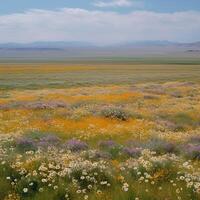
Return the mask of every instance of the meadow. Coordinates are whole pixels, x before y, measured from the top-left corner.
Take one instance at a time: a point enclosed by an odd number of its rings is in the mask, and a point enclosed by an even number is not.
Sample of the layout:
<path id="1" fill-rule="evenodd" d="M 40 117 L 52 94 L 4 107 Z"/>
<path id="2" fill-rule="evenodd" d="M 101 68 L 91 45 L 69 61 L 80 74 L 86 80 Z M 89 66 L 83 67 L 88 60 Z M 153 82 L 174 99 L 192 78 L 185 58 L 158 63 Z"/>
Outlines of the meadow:
<path id="1" fill-rule="evenodd" d="M 75 63 L 0 63 L 0 200 L 113 200 L 200 200 L 200 62 L 171 63 L 121 62 L 116 61 L 112 62 Z"/>

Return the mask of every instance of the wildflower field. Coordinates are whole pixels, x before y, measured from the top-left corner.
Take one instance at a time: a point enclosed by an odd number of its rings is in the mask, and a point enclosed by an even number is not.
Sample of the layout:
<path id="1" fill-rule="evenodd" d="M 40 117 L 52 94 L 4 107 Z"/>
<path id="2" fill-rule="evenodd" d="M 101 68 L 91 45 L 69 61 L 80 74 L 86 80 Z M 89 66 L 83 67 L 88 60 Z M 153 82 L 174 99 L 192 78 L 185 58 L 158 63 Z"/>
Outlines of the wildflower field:
<path id="1" fill-rule="evenodd" d="M 76 65 L 62 64 L 7 64 L 0 64 L 0 200 L 152 200 L 200 200 L 200 67 L 199 63 L 171 64 L 144 64 L 128 63 Z"/>

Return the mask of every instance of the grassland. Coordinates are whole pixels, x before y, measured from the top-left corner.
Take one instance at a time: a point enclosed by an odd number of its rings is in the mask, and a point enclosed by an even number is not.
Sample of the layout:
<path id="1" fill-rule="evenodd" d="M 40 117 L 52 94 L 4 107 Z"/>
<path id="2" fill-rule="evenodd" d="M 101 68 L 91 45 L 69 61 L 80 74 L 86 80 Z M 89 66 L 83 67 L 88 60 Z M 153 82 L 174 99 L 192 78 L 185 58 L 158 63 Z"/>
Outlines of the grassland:
<path id="1" fill-rule="evenodd" d="M 200 63 L 194 62 L 153 64 L 115 61 L 116 62 L 78 63 L 69 64 L 59 63 L 34 63 L 10 64 L 6 63 L 0 65 L 0 199 L 5 200 L 77 200 L 82 199 L 99 200 L 200 200 L 200 74 Z"/>
<path id="2" fill-rule="evenodd" d="M 183 62 L 182 64 L 143 64 L 139 62 L 139 64 L 134 62 L 130 63 L 125 62 L 124 64 L 120 62 L 113 62 L 116 64 L 111 64 L 109 62 L 101 64 L 93 64 L 89 63 L 83 64 L 40 64 L 36 63 L 28 64 L 0 64 L 0 89 L 30 89 L 53 88 L 63 88 L 75 86 L 75 87 L 97 85 L 106 85 L 111 84 L 115 85 L 126 84 L 131 84 L 141 82 L 155 82 L 178 81 L 199 81 L 200 77 L 200 69 L 198 63 L 193 63 L 187 64 L 187 62 Z"/>

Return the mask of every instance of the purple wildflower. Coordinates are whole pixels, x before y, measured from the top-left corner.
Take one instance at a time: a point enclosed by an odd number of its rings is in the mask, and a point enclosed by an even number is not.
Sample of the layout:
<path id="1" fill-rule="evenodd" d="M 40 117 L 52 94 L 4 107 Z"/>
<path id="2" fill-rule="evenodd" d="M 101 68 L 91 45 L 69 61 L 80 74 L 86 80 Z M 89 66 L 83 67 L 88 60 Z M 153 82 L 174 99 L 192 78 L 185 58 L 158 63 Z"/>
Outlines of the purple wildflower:
<path id="1" fill-rule="evenodd" d="M 192 143 L 200 143 L 200 136 L 193 136 L 188 140 Z"/>
<path id="2" fill-rule="evenodd" d="M 123 148 L 124 153 L 131 157 L 138 157 L 140 155 L 141 151 L 141 149 L 140 148 L 130 147 L 127 147 Z"/>
<path id="3" fill-rule="evenodd" d="M 73 151 L 80 151 L 85 150 L 89 147 L 88 146 L 86 143 L 79 140 L 73 139 L 69 140 L 64 144 L 64 148 L 65 147 L 70 150 Z"/>
<path id="4" fill-rule="evenodd" d="M 50 146 L 56 146 L 60 144 L 60 140 L 57 136 L 53 135 L 47 135 L 43 137 L 42 137 L 39 142 L 38 145 L 41 147 L 46 148 Z"/>
<path id="5" fill-rule="evenodd" d="M 116 142 L 112 140 L 107 140 L 103 141 L 100 141 L 99 143 L 99 147 L 102 148 L 109 149 L 114 148 L 118 146 Z"/>
<path id="6" fill-rule="evenodd" d="M 193 159 L 200 159 L 200 145 L 196 145 L 190 144 L 185 148 L 186 150 L 185 151 L 186 155 Z"/>

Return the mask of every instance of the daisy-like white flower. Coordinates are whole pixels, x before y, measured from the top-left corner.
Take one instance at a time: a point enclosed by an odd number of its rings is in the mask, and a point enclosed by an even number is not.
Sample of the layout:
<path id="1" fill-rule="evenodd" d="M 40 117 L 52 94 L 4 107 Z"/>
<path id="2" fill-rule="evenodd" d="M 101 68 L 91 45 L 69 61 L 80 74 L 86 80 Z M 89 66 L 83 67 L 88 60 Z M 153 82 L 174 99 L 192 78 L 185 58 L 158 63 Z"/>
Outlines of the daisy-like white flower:
<path id="1" fill-rule="evenodd" d="M 23 188 L 23 192 L 26 193 L 28 192 L 28 188 Z"/>

